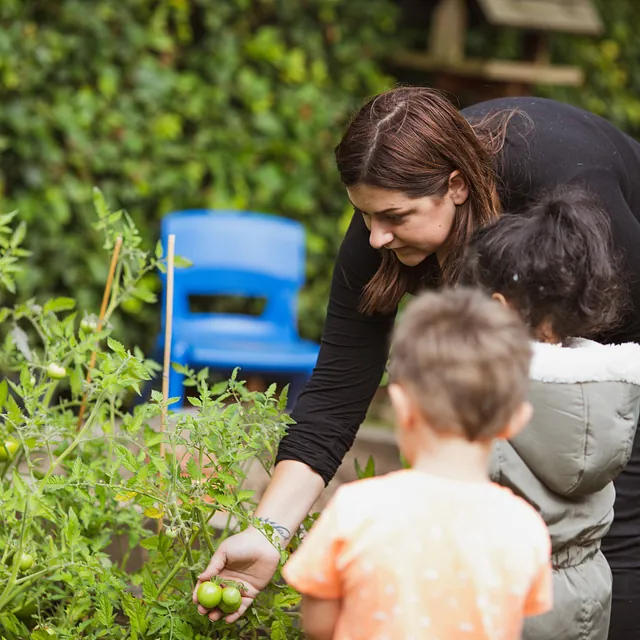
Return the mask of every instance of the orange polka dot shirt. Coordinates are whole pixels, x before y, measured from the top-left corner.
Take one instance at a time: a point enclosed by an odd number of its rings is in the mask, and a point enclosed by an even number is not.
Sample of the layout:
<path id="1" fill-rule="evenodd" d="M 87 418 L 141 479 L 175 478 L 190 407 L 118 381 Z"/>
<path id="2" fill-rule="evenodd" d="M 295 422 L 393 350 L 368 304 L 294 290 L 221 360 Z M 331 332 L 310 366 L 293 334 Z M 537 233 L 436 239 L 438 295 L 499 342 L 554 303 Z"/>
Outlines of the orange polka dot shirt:
<path id="1" fill-rule="evenodd" d="M 342 606 L 334 638 L 338 640 L 520 640 L 524 617 L 544 613 L 552 607 L 549 533 L 542 519 L 532 507 L 507 489 L 492 483 L 474 483 L 440 478 L 410 469 L 341 486 L 302 544 L 284 567 L 285 580 L 303 594 L 322 599 L 341 599 Z"/>

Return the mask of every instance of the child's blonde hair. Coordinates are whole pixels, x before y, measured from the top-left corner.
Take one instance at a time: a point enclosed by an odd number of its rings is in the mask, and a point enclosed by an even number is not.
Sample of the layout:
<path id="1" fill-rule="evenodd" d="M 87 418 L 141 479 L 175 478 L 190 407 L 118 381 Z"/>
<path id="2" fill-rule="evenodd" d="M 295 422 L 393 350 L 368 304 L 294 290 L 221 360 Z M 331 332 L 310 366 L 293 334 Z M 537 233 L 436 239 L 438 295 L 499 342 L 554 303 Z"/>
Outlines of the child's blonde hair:
<path id="1" fill-rule="evenodd" d="M 408 305 L 393 334 L 390 369 L 391 381 L 406 387 L 414 396 L 430 426 L 439 432 L 457 434 L 470 441 L 487 440 L 497 436 L 507 425 L 513 414 L 525 399 L 528 388 L 531 353 L 528 329 L 518 315 L 476 289 L 459 288 L 421 294 Z"/>

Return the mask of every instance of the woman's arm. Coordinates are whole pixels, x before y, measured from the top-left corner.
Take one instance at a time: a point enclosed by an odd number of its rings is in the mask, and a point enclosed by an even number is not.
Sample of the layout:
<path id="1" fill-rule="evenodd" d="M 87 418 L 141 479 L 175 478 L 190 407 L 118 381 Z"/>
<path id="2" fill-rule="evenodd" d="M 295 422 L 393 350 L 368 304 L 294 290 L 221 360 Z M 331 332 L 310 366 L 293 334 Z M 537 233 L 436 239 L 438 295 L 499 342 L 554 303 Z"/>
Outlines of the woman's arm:
<path id="1" fill-rule="evenodd" d="M 306 516 L 324 488 L 324 480 L 307 465 L 295 460 L 284 460 L 277 465 L 267 488 L 256 510 L 256 516 L 269 522 L 281 536 L 283 545 L 287 544 Z"/>
<path id="2" fill-rule="evenodd" d="M 334 474 L 352 443 L 382 376 L 388 353 L 388 340 L 395 314 L 367 316 L 357 311 L 362 289 L 375 273 L 380 263 L 380 254 L 368 244 L 368 232 L 361 217 L 354 216 L 341 247 L 334 270 L 327 317 L 318 362 L 311 379 L 298 400 L 293 416 L 296 421 L 280 445 L 276 467 L 268 487 L 256 511 L 256 516 L 268 521 L 286 544 L 304 519 L 322 491 Z M 249 526 L 245 531 L 228 538 L 222 542 L 199 578 L 199 583 L 218 575 L 226 579 L 239 581 L 246 585 L 240 610 L 224 618 L 230 623 L 238 619 L 272 578 L 280 560 L 280 553 L 259 530 Z M 198 610 L 214 621 L 224 616 L 220 610 L 208 611 L 199 605 Z M 193 601 L 197 604 L 197 584 L 193 594 Z"/>
<path id="3" fill-rule="evenodd" d="M 323 478 L 325 484 L 330 481 L 353 442 L 358 428 L 363 421 L 372 398 L 380 382 L 388 355 L 390 334 L 396 313 L 365 315 L 358 310 L 363 289 L 378 269 L 381 260 L 379 252 L 370 247 L 368 231 L 360 215 L 354 215 L 338 255 L 334 270 L 326 320 L 317 365 L 310 380 L 301 394 L 292 415 L 296 422 L 282 441 L 278 453 L 278 461 L 295 460 L 308 466 Z"/>

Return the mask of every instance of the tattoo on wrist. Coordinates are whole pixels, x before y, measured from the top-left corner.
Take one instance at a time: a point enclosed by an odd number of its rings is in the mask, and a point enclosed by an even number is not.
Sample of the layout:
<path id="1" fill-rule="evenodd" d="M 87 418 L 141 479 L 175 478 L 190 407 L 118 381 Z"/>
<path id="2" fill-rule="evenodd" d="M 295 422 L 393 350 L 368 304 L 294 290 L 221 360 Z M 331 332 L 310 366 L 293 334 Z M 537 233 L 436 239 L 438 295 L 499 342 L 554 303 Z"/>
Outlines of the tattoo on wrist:
<path id="1" fill-rule="evenodd" d="M 268 518 L 258 517 L 257 520 L 262 523 L 270 525 L 275 532 L 282 538 L 285 540 L 289 540 L 291 537 L 291 533 L 288 528 L 282 525 L 277 524 L 276 522 Z"/>

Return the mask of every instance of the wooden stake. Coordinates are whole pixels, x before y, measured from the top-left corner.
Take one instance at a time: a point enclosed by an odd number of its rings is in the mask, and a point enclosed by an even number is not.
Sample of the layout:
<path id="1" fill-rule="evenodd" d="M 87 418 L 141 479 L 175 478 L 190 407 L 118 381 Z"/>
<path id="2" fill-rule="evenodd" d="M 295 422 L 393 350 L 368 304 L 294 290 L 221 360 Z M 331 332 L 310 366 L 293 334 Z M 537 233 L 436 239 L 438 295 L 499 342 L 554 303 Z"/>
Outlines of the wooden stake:
<path id="1" fill-rule="evenodd" d="M 109 301 L 115 273 L 116 268 L 120 252 L 123 242 L 122 236 L 118 236 L 116 240 L 111 260 L 108 276 L 103 295 L 97 329 L 98 332 L 102 330 L 104 319 Z M 88 394 L 88 389 L 83 397 L 78 416 L 77 431 L 81 428 L 85 411 Z M 97 353 L 94 349 L 90 359 L 89 368 L 86 379 L 88 385 L 91 381 L 91 371 L 95 365 L 97 357 Z"/>
<path id="2" fill-rule="evenodd" d="M 163 363 L 162 386 L 163 406 L 161 416 L 161 435 L 166 431 L 167 410 L 167 404 L 169 397 L 169 375 L 170 367 L 173 312 L 174 268 L 175 236 L 173 233 L 168 236 L 167 259 L 167 275 L 165 309 L 164 359 Z M 160 456 L 164 460 L 165 452 L 165 444 L 163 439 L 160 443 Z M 159 534 L 163 526 L 163 518 L 157 520 L 157 533 Z"/>
<path id="3" fill-rule="evenodd" d="M 165 322 L 164 355 L 162 383 L 163 409 L 161 417 L 161 433 L 165 432 L 167 413 L 166 404 L 169 398 L 169 375 L 170 367 L 173 312 L 174 268 L 175 235 L 171 233 L 168 237 L 167 260 L 167 283 L 165 307 Z M 160 454 L 164 459 L 164 441 L 160 442 Z"/>

